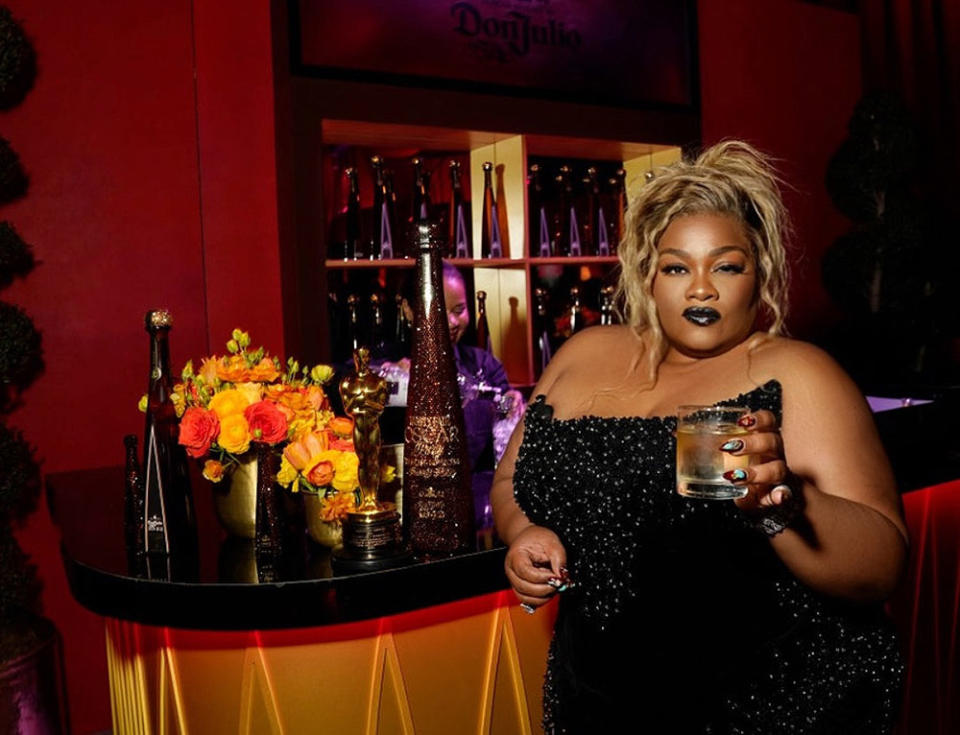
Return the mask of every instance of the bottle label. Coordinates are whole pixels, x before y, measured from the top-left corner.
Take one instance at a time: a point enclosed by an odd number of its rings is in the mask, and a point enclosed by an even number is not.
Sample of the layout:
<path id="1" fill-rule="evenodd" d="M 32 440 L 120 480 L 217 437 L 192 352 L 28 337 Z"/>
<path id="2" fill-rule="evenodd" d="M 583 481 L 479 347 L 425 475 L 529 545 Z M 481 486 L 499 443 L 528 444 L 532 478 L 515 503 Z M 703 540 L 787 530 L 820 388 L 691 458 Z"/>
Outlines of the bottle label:
<path id="1" fill-rule="evenodd" d="M 597 251 L 599 255 L 604 256 L 610 255 L 610 251 L 607 227 L 603 208 L 600 208 L 598 212 L 598 249 Z"/>
<path id="2" fill-rule="evenodd" d="M 568 255 L 574 257 L 581 256 L 582 254 L 579 232 L 579 226 L 575 208 L 571 206 L 570 209 L 569 232 L 569 248 Z"/>
<path id="3" fill-rule="evenodd" d="M 455 478 L 461 470 L 460 458 L 447 451 L 448 446 L 458 440 L 459 434 L 458 428 L 445 416 L 428 416 L 409 416 L 405 432 L 405 438 L 407 449 L 405 453 L 405 476 L 409 478 L 413 477 L 430 478 Z"/>

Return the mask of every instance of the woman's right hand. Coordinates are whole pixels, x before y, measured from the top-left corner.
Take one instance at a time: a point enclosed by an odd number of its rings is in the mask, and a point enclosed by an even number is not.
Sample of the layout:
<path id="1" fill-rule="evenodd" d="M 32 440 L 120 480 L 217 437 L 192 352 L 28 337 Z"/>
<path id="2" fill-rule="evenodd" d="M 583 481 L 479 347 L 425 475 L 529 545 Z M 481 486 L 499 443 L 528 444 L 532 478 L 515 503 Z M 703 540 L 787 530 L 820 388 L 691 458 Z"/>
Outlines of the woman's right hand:
<path id="1" fill-rule="evenodd" d="M 518 534 L 509 547 L 505 561 L 506 575 L 516 595 L 523 604 L 535 608 L 547 603 L 556 592 L 559 580 L 567 580 L 566 559 L 566 552 L 558 536 L 552 531 L 542 526 L 530 525 Z"/>

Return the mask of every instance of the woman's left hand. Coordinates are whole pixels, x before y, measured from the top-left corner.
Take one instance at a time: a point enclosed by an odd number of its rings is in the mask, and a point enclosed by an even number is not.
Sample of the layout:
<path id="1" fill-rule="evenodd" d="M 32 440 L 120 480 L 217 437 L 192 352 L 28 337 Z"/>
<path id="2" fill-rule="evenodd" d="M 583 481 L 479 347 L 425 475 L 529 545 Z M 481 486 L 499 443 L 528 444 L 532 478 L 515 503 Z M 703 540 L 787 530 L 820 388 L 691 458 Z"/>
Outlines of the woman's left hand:
<path id="1" fill-rule="evenodd" d="M 791 476 L 784 458 L 783 443 L 774 414 L 767 410 L 759 410 L 743 417 L 739 423 L 747 430 L 747 434 L 733 437 L 721 448 L 733 456 L 751 456 L 750 466 L 742 470 L 734 470 L 724 476 L 736 486 L 747 486 L 747 495 L 734 501 L 741 509 L 748 513 L 781 505 L 789 500 L 793 492 L 787 483 Z"/>

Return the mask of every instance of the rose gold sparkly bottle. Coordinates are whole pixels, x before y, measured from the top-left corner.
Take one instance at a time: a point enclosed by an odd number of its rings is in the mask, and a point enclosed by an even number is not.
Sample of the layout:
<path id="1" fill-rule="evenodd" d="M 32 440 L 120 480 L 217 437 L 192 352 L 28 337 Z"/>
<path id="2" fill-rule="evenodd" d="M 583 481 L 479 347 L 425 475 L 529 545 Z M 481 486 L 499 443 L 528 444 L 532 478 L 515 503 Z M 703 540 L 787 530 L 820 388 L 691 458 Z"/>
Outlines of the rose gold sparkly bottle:
<path id="1" fill-rule="evenodd" d="M 418 300 L 415 308 L 413 349 L 404 437 L 403 523 L 412 549 L 420 558 L 449 555 L 476 549 L 473 521 L 474 512 L 463 415 L 446 315 L 442 284 L 442 265 L 438 246 L 430 225 L 420 225 L 417 262 L 418 284 Z"/>

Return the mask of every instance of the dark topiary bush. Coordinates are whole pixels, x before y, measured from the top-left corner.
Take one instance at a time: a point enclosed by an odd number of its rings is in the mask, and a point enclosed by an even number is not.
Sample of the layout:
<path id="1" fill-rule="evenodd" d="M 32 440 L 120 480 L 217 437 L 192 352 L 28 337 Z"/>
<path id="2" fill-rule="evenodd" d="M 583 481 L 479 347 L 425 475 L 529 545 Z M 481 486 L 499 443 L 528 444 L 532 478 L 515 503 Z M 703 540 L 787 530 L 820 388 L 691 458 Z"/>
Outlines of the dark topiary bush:
<path id="1" fill-rule="evenodd" d="M 14 278 L 26 275 L 35 265 L 35 260 L 31 248 L 20 236 L 13 226 L 7 222 L 0 222 L 0 287 L 7 287 Z"/>
<path id="2" fill-rule="evenodd" d="M 0 203 L 12 201 L 25 194 L 28 186 L 28 180 L 19 160 L 19 157 L 6 140 L 0 136 Z"/>
<path id="3" fill-rule="evenodd" d="M 32 87 L 36 73 L 36 58 L 34 50 L 25 33 L 7 8 L 0 7 L 0 109 L 9 109 L 18 104 Z"/>
<path id="4" fill-rule="evenodd" d="M 29 385 L 42 368 L 41 338 L 32 321 L 20 307 L 0 301 L 0 388 L 4 388 L 7 394 L 6 398 L 12 401 L 16 399 L 16 393 Z M 0 396 L 0 409 L 9 410 L 11 403 L 6 403 Z"/>

